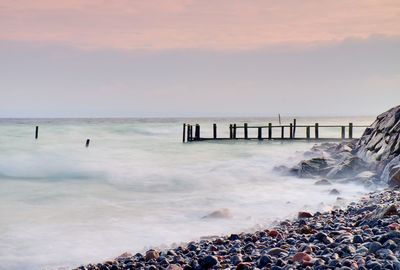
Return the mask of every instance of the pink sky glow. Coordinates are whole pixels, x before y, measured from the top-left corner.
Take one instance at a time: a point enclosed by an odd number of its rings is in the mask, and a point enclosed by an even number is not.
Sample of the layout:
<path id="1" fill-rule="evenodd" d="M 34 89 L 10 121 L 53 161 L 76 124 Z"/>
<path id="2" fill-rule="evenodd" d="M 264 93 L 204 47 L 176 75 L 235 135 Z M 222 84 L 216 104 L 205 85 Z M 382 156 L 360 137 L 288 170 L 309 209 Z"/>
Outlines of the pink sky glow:
<path id="1" fill-rule="evenodd" d="M 229 50 L 255 49 L 283 43 L 296 44 L 311 44 L 330 41 L 339 41 L 349 38 L 367 38 L 373 35 L 400 36 L 400 1 L 396 0 L 329 1 L 321 0 L 311 1 L 289 0 L 272 1 L 268 0 L 122 0 L 115 1 L 97 0 L 0 0 L 0 40 L 48 43 L 58 43 L 86 49 L 158 50 L 171 49 L 196 49 Z"/>

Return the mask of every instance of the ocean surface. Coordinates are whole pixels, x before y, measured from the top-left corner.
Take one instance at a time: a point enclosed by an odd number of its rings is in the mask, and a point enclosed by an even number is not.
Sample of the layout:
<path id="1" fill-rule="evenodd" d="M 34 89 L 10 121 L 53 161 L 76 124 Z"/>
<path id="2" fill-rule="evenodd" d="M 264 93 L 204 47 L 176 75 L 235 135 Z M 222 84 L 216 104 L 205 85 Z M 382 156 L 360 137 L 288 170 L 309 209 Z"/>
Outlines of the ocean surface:
<path id="1" fill-rule="evenodd" d="M 167 247 L 207 236 L 254 230 L 270 226 L 274 221 L 294 217 L 299 210 L 326 210 L 337 204 L 335 196 L 327 194 L 330 189 L 337 188 L 345 200 L 354 200 L 366 191 L 363 187 L 354 185 L 315 186 L 313 179 L 301 179 L 280 175 L 272 169 L 280 165 L 294 165 L 303 159 L 303 153 L 313 146 L 312 142 L 246 141 L 201 142 L 182 144 L 182 122 L 201 124 L 202 136 L 211 136 L 212 124 L 217 122 L 219 135 L 228 136 L 228 123 L 277 124 L 277 119 L 260 118 L 210 119 L 194 119 L 0 119 L 0 269 L 69 269 L 83 264 L 111 259 L 125 252 L 142 252 L 151 247 Z M 297 118 L 298 125 L 318 122 L 324 124 L 345 124 L 352 122 L 358 125 L 369 125 L 374 119 L 370 117 L 342 118 Z M 232 217 L 219 219 L 203 217 L 219 209 L 227 209 Z M 340 129 L 322 129 L 320 135 L 340 137 Z M 38 141 L 33 138 L 36 124 L 40 126 Z M 88 137 L 91 141 L 89 148 L 85 148 L 85 142 Z M 355 136 L 359 136 L 363 129 L 355 129 Z M 250 136 L 256 136 L 256 130 L 250 130 Z M 306 131 L 298 129 L 296 134 L 301 135 Z M 283 119 L 283 123 L 289 123 L 289 119 Z"/>

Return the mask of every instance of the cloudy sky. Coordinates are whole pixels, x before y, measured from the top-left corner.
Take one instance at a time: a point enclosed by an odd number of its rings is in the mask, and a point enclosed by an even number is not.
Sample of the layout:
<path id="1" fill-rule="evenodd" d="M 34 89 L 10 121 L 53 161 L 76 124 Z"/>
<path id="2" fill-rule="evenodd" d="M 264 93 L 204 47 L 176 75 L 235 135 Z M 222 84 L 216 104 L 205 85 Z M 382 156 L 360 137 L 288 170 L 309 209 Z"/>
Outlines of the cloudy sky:
<path id="1" fill-rule="evenodd" d="M 0 117 L 48 117 L 185 116 L 274 115 L 278 112 L 288 115 L 373 115 L 400 103 L 400 0 L 370 0 L 355 1 L 247 0 L 101 0 L 0 0 Z"/>

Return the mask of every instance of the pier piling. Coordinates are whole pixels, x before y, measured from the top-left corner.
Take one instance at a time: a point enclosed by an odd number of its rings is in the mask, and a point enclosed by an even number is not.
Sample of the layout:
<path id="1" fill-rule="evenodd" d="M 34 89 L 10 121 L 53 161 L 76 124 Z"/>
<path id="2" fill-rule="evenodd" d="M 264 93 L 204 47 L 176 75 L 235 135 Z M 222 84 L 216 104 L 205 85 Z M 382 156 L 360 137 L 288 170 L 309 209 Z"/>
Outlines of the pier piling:
<path id="1" fill-rule="evenodd" d="M 35 131 L 35 139 L 38 139 L 39 131 L 39 126 L 36 126 Z"/>

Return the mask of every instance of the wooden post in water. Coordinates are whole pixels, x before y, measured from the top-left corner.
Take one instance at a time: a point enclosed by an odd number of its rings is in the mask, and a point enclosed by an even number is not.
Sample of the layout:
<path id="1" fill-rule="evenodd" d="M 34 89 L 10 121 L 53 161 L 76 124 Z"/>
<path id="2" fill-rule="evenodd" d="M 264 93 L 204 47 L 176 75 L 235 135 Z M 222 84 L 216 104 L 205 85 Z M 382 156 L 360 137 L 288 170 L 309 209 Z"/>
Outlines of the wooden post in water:
<path id="1" fill-rule="evenodd" d="M 281 126 L 281 139 L 284 139 L 284 126 Z"/>
<path id="2" fill-rule="evenodd" d="M 294 124 L 290 123 L 290 139 L 294 138 L 293 137 L 293 125 Z"/>
<path id="3" fill-rule="evenodd" d="M 244 139 L 248 139 L 248 124 L 246 123 L 244 123 Z"/>
<path id="4" fill-rule="evenodd" d="M 86 148 L 88 148 L 90 143 L 90 139 L 87 139 L 86 142 Z"/>
<path id="5" fill-rule="evenodd" d="M 183 133 L 182 142 L 185 143 L 185 139 L 186 129 L 186 123 L 183 123 Z"/>
<path id="6" fill-rule="evenodd" d="M 236 124 L 237 123 L 233 124 L 233 139 L 236 139 L 236 133 L 237 129 Z"/>
<path id="7" fill-rule="evenodd" d="M 295 118 L 293 121 L 293 136 L 291 137 L 295 138 L 296 128 L 296 124 L 297 120 Z"/>
<path id="8" fill-rule="evenodd" d="M 197 124 L 195 126 L 195 140 L 200 140 L 200 126 L 201 125 Z"/>
<path id="9" fill-rule="evenodd" d="M 310 126 L 307 126 L 306 129 L 306 138 L 309 139 L 310 139 Z"/>
<path id="10" fill-rule="evenodd" d="M 217 139 L 217 126 L 215 122 L 213 125 L 213 138 L 216 139 Z"/>
<path id="11" fill-rule="evenodd" d="M 260 127 L 258 127 L 258 140 L 262 140 L 262 128 Z"/>
<path id="12" fill-rule="evenodd" d="M 193 138 L 192 134 L 193 136 L 192 131 L 192 125 L 188 125 L 187 134 L 187 141 L 192 141 Z"/>
<path id="13" fill-rule="evenodd" d="M 229 127 L 229 131 L 230 137 L 228 138 L 233 139 L 233 127 L 231 123 Z"/>
<path id="14" fill-rule="evenodd" d="M 352 139 L 353 137 L 353 123 L 349 123 L 349 139 Z"/>
<path id="15" fill-rule="evenodd" d="M 345 126 L 342 126 L 341 129 L 341 138 L 344 139 L 345 139 Z"/>
<path id="16" fill-rule="evenodd" d="M 319 124 L 317 123 L 315 123 L 315 139 L 318 139 L 319 137 Z"/>
<path id="17" fill-rule="evenodd" d="M 269 123 L 268 126 L 268 139 L 271 140 L 272 138 L 272 123 Z"/>
<path id="18" fill-rule="evenodd" d="M 35 131 L 35 139 L 38 139 L 39 130 L 39 126 L 36 126 Z"/>

